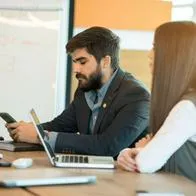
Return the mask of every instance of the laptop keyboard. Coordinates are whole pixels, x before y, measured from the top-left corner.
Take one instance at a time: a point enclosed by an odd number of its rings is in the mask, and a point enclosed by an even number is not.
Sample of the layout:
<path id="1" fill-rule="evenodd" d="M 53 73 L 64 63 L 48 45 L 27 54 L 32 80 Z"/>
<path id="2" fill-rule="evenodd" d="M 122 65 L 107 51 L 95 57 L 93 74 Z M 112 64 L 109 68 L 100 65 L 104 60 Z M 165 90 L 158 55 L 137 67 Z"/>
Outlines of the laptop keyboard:
<path id="1" fill-rule="evenodd" d="M 88 157 L 87 156 L 77 155 L 62 155 L 58 157 L 56 157 L 56 161 L 66 163 L 89 163 Z"/>

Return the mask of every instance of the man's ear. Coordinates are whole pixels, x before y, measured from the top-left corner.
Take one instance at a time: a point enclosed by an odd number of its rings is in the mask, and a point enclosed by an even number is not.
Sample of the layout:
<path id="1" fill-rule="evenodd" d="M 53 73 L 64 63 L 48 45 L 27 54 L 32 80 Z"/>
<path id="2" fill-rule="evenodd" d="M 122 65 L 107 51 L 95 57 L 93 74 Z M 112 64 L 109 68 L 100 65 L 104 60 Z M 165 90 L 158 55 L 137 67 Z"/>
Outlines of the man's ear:
<path id="1" fill-rule="evenodd" d="M 102 66 L 103 68 L 107 68 L 111 66 L 111 57 L 109 55 L 105 55 L 107 56 L 103 57 L 101 61 L 102 61 Z"/>

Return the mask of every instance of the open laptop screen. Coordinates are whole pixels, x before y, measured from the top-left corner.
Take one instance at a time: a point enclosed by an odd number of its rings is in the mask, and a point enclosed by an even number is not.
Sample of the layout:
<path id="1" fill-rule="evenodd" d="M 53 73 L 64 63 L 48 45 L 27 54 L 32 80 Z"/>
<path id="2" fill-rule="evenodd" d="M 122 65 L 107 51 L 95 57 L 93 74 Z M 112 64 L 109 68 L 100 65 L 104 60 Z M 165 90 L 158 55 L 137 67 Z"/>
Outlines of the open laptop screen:
<path id="1" fill-rule="evenodd" d="M 49 157 L 52 164 L 54 164 L 53 159 L 55 156 L 54 152 L 50 145 L 49 144 L 44 138 L 48 136 L 45 133 L 43 128 L 40 124 L 39 118 L 38 117 L 34 110 L 35 109 L 31 109 L 30 113 L 31 117 L 32 120 L 38 134 L 42 144 L 43 144 L 44 148 L 46 151 Z"/>
<path id="2" fill-rule="evenodd" d="M 114 165 L 113 158 L 109 156 L 90 156 L 76 155 L 72 156 L 69 155 L 55 156 L 54 152 L 50 145 L 47 141 L 47 134 L 45 134 L 45 133 L 42 126 L 41 127 L 40 122 L 34 110 L 33 109 L 30 111 L 30 115 L 37 132 L 42 143 L 46 151 L 50 161 L 52 165 L 59 167 L 64 167 L 91 168 L 101 168 L 110 169 L 114 168 Z M 56 161 L 59 160 L 60 157 L 60 161 Z"/>

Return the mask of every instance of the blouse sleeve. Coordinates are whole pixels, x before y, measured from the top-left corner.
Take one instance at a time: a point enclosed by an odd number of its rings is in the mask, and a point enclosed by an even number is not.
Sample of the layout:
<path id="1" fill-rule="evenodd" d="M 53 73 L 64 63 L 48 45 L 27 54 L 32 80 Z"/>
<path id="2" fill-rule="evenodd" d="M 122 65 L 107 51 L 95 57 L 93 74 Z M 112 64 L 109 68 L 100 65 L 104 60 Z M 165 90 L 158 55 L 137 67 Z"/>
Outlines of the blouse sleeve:
<path id="1" fill-rule="evenodd" d="M 137 165 L 140 172 L 145 173 L 152 173 L 158 170 L 165 164 L 172 154 L 180 148 L 187 140 L 196 135 L 196 107 L 191 101 L 187 100 L 182 100 L 173 107 L 168 116 L 161 127 L 153 138 L 145 147 L 141 149 L 136 158 Z"/>

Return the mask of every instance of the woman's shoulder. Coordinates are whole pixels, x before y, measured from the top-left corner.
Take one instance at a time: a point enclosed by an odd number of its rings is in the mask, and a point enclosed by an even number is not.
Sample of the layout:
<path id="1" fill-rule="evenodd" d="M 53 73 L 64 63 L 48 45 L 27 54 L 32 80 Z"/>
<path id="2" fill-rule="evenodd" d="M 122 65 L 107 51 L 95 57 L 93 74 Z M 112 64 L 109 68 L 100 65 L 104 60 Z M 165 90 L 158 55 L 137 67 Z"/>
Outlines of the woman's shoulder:
<path id="1" fill-rule="evenodd" d="M 181 100 L 188 100 L 194 104 L 196 107 L 196 91 L 194 90 L 190 90 L 190 91 L 183 95 Z"/>
<path id="2" fill-rule="evenodd" d="M 190 99 L 183 99 L 181 100 L 174 106 L 170 112 L 170 113 L 174 113 L 172 112 L 176 113 L 185 111 L 190 112 L 195 112 L 196 114 L 196 102 L 195 102 Z"/>
<path id="3" fill-rule="evenodd" d="M 167 122 L 177 122 L 177 124 L 181 124 L 185 123 L 185 124 L 189 123 L 190 124 L 194 124 L 195 127 L 196 117 L 196 105 L 189 99 L 182 99 L 172 108 L 168 115 L 166 119 Z"/>

